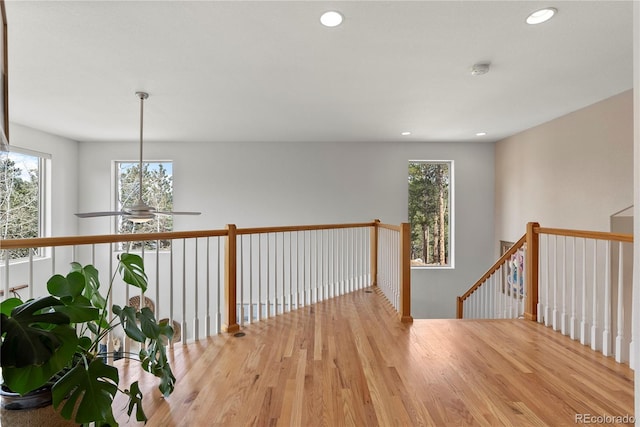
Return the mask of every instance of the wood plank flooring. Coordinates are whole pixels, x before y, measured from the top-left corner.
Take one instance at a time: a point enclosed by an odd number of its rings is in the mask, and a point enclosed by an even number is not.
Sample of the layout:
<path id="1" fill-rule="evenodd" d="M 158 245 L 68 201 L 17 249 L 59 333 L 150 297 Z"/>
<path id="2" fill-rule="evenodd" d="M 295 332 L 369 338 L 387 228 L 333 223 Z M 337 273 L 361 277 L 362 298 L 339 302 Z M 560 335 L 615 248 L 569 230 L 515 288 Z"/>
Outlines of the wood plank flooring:
<path id="1" fill-rule="evenodd" d="M 141 381 L 141 387 L 147 390 L 144 403 L 150 426 L 549 426 L 575 426 L 576 414 L 619 416 L 633 415 L 633 371 L 537 323 L 523 320 L 417 320 L 412 324 L 400 324 L 389 303 L 376 290 L 372 294 L 363 290 L 244 327 L 246 337 L 239 338 L 223 335 L 184 346 L 178 345 L 171 351 L 172 365 L 177 381 L 176 391 L 164 400 L 147 374 Z M 116 418 L 124 425 L 137 425 L 124 411 Z M 125 364 L 121 368 L 121 376 L 139 375 Z"/>

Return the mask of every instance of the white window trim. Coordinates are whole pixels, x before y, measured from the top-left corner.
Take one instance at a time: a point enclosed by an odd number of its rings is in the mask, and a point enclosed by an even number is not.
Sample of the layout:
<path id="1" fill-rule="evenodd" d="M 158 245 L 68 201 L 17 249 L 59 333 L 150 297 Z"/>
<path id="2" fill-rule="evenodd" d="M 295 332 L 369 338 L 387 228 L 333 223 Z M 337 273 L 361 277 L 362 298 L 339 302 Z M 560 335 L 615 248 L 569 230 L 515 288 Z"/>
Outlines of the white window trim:
<path id="1" fill-rule="evenodd" d="M 449 264 L 445 266 L 436 265 L 430 266 L 411 266 L 411 270 L 451 270 L 455 269 L 455 261 L 456 257 L 455 244 L 455 160 L 414 160 L 410 159 L 407 164 L 414 163 L 445 163 L 449 164 L 450 183 L 449 184 L 449 254 Z M 407 208 L 408 210 L 408 198 L 407 200 Z M 407 210 L 407 218 L 409 217 Z"/>

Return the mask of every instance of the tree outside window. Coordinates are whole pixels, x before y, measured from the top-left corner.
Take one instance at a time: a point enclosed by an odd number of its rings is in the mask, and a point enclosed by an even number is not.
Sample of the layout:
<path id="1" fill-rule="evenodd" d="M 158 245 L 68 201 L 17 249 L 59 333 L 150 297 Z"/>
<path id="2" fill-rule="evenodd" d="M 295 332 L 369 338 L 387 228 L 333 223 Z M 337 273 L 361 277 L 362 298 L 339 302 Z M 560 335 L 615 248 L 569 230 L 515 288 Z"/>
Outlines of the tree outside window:
<path id="1" fill-rule="evenodd" d="M 451 239 L 451 201 L 452 161 L 410 161 L 409 166 L 408 180 L 409 194 L 409 218 L 411 229 L 411 265 L 416 267 L 445 266 L 452 266 Z"/>
<path id="2" fill-rule="evenodd" d="M 142 199 L 150 206 L 154 207 L 159 211 L 173 211 L 173 187 L 172 162 L 142 162 Z M 116 168 L 117 180 L 116 184 L 117 192 L 117 208 L 121 209 L 136 205 L 140 194 L 139 183 L 139 162 L 116 162 Z M 116 231 L 122 234 L 164 232 L 173 231 L 173 216 L 158 215 L 152 220 L 145 223 L 133 223 L 120 216 L 116 217 Z M 160 240 L 159 249 L 169 249 L 171 244 L 170 240 Z M 156 249 L 156 242 L 147 242 L 144 249 Z M 141 249 L 141 243 L 133 243 L 129 249 Z"/>
<path id="3" fill-rule="evenodd" d="M 40 237 L 43 235 L 42 228 L 42 193 L 43 179 L 44 157 L 12 151 L 10 152 L 0 152 L 0 238 L 5 239 L 16 239 Z M 21 249 L 2 252 L 2 259 L 8 255 L 10 259 L 28 258 L 30 249 Z M 39 255 L 39 249 L 31 249 L 33 255 Z"/>

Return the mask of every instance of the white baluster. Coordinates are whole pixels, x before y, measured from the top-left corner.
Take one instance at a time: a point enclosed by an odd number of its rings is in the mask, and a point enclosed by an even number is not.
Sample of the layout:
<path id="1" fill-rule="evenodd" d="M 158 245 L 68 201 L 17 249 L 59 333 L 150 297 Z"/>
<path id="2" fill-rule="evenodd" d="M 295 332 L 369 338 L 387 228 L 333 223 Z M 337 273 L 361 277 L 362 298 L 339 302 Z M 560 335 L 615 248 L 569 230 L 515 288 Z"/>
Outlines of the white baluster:
<path id="1" fill-rule="evenodd" d="M 583 240 L 582 251 L 582 308 L 581 312 L 580 335 L 580 343 L 584 345 L 588 344 L 588 332 L 589 325 L 587 321 L 587 289 L 586 266 L 586 246 L 587 242 L 585 237 Z"/>
<path id="2" fill-rule="evenodd" d="M 193 321 L 194 325 L 194 339 L 195 341 L 199 340 L 199 329 L 198 306 L 198 296 L 199 280 L 198 282 L 199 274 L 198 249 L 198 239 L 194 238 L 195 251 L 194 264 L 195 275 L 194 280 L 194 317 Z"/>
<path id="3" fill-rule="evenodd" d="M 623 303 L 624 299 L 623 276 L 623 242 L 619 242 L 618 259 L 618 279 L 617 288 L 618 292 L 617 299 L 617 331 L 615 353 L 615 359 L 619 364 L 627 360 L 626 350 L 623 345 L 624 337 L 624 308 Z"/>
<path id="4" fill-rule="evenodd" d="M 161 308 L 160 287 L 160 240 L 156 240 L 155 253 L 155 273 L 156 277 L 155 284 L 155 297 L 156 301 L 155 303 L 156 311 L 155 316 L 156 314 L 156 319 L 161 319 L 160 312 Z"/>
<path id="5" fill-rule="evenodd" d="M 263 296 L 262 281 L 263 274 L 262 273 L 262 260 L 263 256 L 262 249 L 262 233 L 259 233 L 257 239 L 257 271 L 256 269 L 257 277 L 257 302 L 258 306 L 257 311 L 257 321 L 260 321 L 265 315 L 264 311 L 265 307 L 265 300 Z"/>
<path id="6" fill-rule="evenodd" d="M 288 299 L 289 297 L 289 303 L 288 307 L 289 311 L 293 310 L 293 271 L 293 232 L 288 232 L 289 240 L 289 294 Z"/>
<path id="7" fill-rule="evenodd" d="M 506 319 L 508 316 L 508 277 L 505 281 L 506 274 L 508 274 L 508 269 L 504 263 L 500 267 L 500 275 L 503 280 L 502 293 L 502 298 L 503 314 L 502 318 Z"/>
<path id="8" fill-rule="evenodd" d="M 272 302 L 270 290 L 270 279 L 271 281 L 270 272 L 270 233 L 266 233 L 266 242 L 265 246 L 266 254 L 266 282 L 265 286 L 266 296 L 266 318 L 268 319 L 271 315 L 271 306 Z"/>
<path id="9" fill-rule="evenodd" d="M 501 319 L 506 318 L 506 301 L 505 297 L 506 289 L 507 283 L 506 285 L 505 279 L 504 268 L 505 264 L 501 264 L 498 268 L 494 274 L 495 278 L 496 294 L 495 293 L 496 307 L 496 318 Z"/>
<path id="10" fill-rule="evenodd" d="M 250 324 L 255 321 L 254 310 L 254 302 L 253 291 L 254 285 L 253 278 L 254 274 L 253 251 L 253 244 L 254 236 L 251 234 L 249 234 L 249 271 L 248 269 L 249 277 L 249 322 Z M 259 301 L 257 306 L 259 311 Z"/>
<path id="11" fill-rule="evenodd" d="M 181 290 L 182 312 L 182 332 L 181 336 L 183 344 L 186 343 L 187 337 L 187 332 L 186 309 L 186 250 L 186 239 L 182 239 L 182 286 Z M 140 299 L 143 301 L 143 298 Z"/>
<path id="12" fill-rule="evenodd" d="M 283 231 L 282 236 L 282 266 L 281 264 L 282 270 L 282 313 L 286 312 L 286 284 L 285 261 L 285 234 Z"/>
<path id="13" fill-rule="evenodd" d="M 603 334 L 602 338 L 603 342 L 602 347 L 602 354 L 607 357 L 611 355 L 611 334 L 610 330 L 611 326 L 611 259 L 611 253 L 610 240 L 605 240 L 605 274 L 604 278 L 605 282 L 604 297 L 604 305 Z"/>
<path id="14" fill-rule="evenodd" d="M 174 315 L 174 250 L 175 242 L 176 241 L 172 240 L 169 252 L 169 265 L 170 269 L 169 280 L 169 312 L 170 324 L 173 325 Z M 170 341 L 170 346 L 173 347 L 174 340 Z M 125 344 L 128 340 L 124 340 Z M 128 301 L 128 294 L 127 296 L 126 296 Z"/>
<path id="15" fill-rule="evenodd" d="M 597 286 L 597 246 L 598 241 L 594 239 L 593 264 L 593 271 L 592 304 L 592 314 L 591 337 L 591 348 L 594 350 L 598 350 L 599 345 L 598 344 L 599 340 L 598 339 L 599 331 L 598 327 L 597 310 L 598 303 Z"/>
<path id="16" fill-rule="evenodd" d="M 498 288 L 498 284 L 497 280 L 498 278 L 498 274 L 497 269 L 489 279 L 489 290 L 490 318 L 495 319 L 499 318 L 498 297 L 499 293 Z"/>
<path id="17" fill-rule="evenodd" d="M 107 351 L 109 354 L 108 359 L 109 363 L 114 361 L 114 353 L 115 349 L 114 342 L 114 336 L 112 331 L 110 331 L 107 336 Z M 108 277 L 113 277 L 113 243 L 109 243 L 109 252 L 108 273 Z M 113 291 L 108 296 L 108 307 L 113 307 Z M 108 310 L 108 320 L 110 324 L 113 321 L 114 315 L 112 310 Z M 122 352 L 122 347 L 120 349 Z"/>
<path id="18" fill-rule="evenodd" d="M 477 291 L 478 295 L 478 305 L 479 307 L 478 318 L 482 318 L 481 319 L 485 317 L 484 306 L 485 302 L 484 287 L 484 282 Z"/>
<path id="19" fill-rule="evenodd" d="M 572 273 L 571 288 L 571 306 L 570 329 L 570 335 L 571 339 L 576 340 L 577 338 L 577 321 L 576 314 L 577 306 L 576 283 L 576 240 L 574 236 L 572 239 L 572 260 L 571 269 Z"/>
<path id="20" fill-rule="evenodd" d="M 562 283 L 562 301 L 561 324 L 561 333 L 564 335 L 568 335 L 569 331 L 568 332 L 569 323 L 568 321 L 569 317 L 567 311 L 567 264 L 566 259 L 567 245 L 566 236 L 563 236 L 562 259 L 562 268 L 563 272 Z"/>
<path id="21" fill-rule="evenodd" d="M 51 247 L 51 275 L 55 275 L 56 271 L 56 247 Z M 7 276 L 7 287 L 8 285 L 8 264 L 9 256 L 7 256 L 6 261 L 7 261 L 6 266 L 7 264 L 6 271 L 5 269 Z M 111 257 L 113 257 L 113 249 L 111 252 Z M 5 296 L 8 295 L 8 289 L 6 293 L 5 291 Z"/>
<path id="22" fill-rule="evenodd" d="M 27 285 L 28 285 L 27 291 L 28 295 L 28 299 L 33 299 L 34 278 L 33 267 L 33 250 L 29 248 L 28 254 L 29 252 L 28 261 L 28 270 L 29 268 L 28 277 L 28 281 Z M 5 293 L 5 296 L 8 297 L 8 293 Z M 96 245 L 92 245 L 93 249 Z M 93 263 L 95 266 L 95 261 Z"/>
<path id="23" fill-rule="evenodd" d="M 210 325 L 211 321 L 210 310 L 210 265 L 211 261 L 210 254 L 210 237 L 206 237 L 206 279 L 205 320 L 205 337 L 211 336 L 211 330 Z M 156 264 L 159 266 L 159 256 L 157 256 Z M 159 300 L 159 288 L 157 288 L 156 292 Z M 159 283 L 159 269 L 157 269 L 157 273 L 158 281 Z M 159 314 L 159 307 L 158 312 Z"/>
<path id="24" fill-rule="evenodd" d="M 319 255 L 318 259 L 319 259 L 318 263 L 319 267 L 318 272 L 319 299 L 319 301 L 323 301 L 328 299 L 326 293 L 326 288 L 324 282 L 324 271 L 326 267 L 324 256 L 324 244 L 323 246 L 324 238 L 324 230 L 320 230 L 319 233 L 318 249 Z"/>
<path id="25" fill-rule="evenodd" d="M 551 326 L 551 318 L 550 295 L 550 277 L 551 272 L 550 263 L 550 255 L 549 240 L 551 236 L 547 235 L 546 240 L 546 273 L 547 279 L 545 285 L 545 306 L 544 322 L 546 326 Z"/>
<path id="26" fill-rule="evenodd" d="M 552 328 L 556 331 L 560 329 L 558 306 L 557 298 L 558 296 L 558 276 L 559 272 L 558 265 L 558 239 L 556 235 L 554 235 L 554 254 L 553 261 L 554 259 L 553 278 L 553 301 L 552 324 Z"/>
<path id="27" fill-rule="evenodd" d="M 538 272 L 538 301 L 536 305 L 537 317 L 537 322 L 541 324 L 544 322 L 544 310 L 542 301 L 544 292 L 544 284 L 542 278 L 543 264 L 542 262 L 543 258 L 541 255 L 541 251 L 543 250 L 542 241 L 542 236 L 539 240 L 538 255 L 539 259 Z"/>

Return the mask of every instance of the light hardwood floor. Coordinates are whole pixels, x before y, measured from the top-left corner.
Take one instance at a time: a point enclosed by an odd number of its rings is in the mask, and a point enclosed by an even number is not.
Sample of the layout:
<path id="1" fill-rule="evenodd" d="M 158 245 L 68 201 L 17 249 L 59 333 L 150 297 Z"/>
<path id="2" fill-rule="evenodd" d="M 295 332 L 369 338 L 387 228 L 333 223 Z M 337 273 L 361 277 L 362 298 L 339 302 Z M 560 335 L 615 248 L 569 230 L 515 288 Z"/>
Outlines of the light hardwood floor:
<path id="1" fill-rule="evenodd" d="M 177 381 L 176 391 L 167 399 L 161 398 L 154 381 L 143 380 L 140 385 L 147 391 L 144 402 L 150 426 L 417 426 L 421 425 L 444 426 L 480 425 L 485 426 L 575 426 L 576 414 L 620 416 L 633 415 L 633 372 L 625 365 L 621 365 L 537 323 L 523 320 L 417 320 L 412 324 L 400 324 L 389 304 L 379 293 L 362 290 L 245 327 L 243 339 L 222 335 L 184 346 L 178 345 L 172 350 L 172 364 Z M 126 412 L 116 417 L 124 425 L 137 423 L 127 420 Z M 121 366 L 121 376 L 138 374 Z"/>

